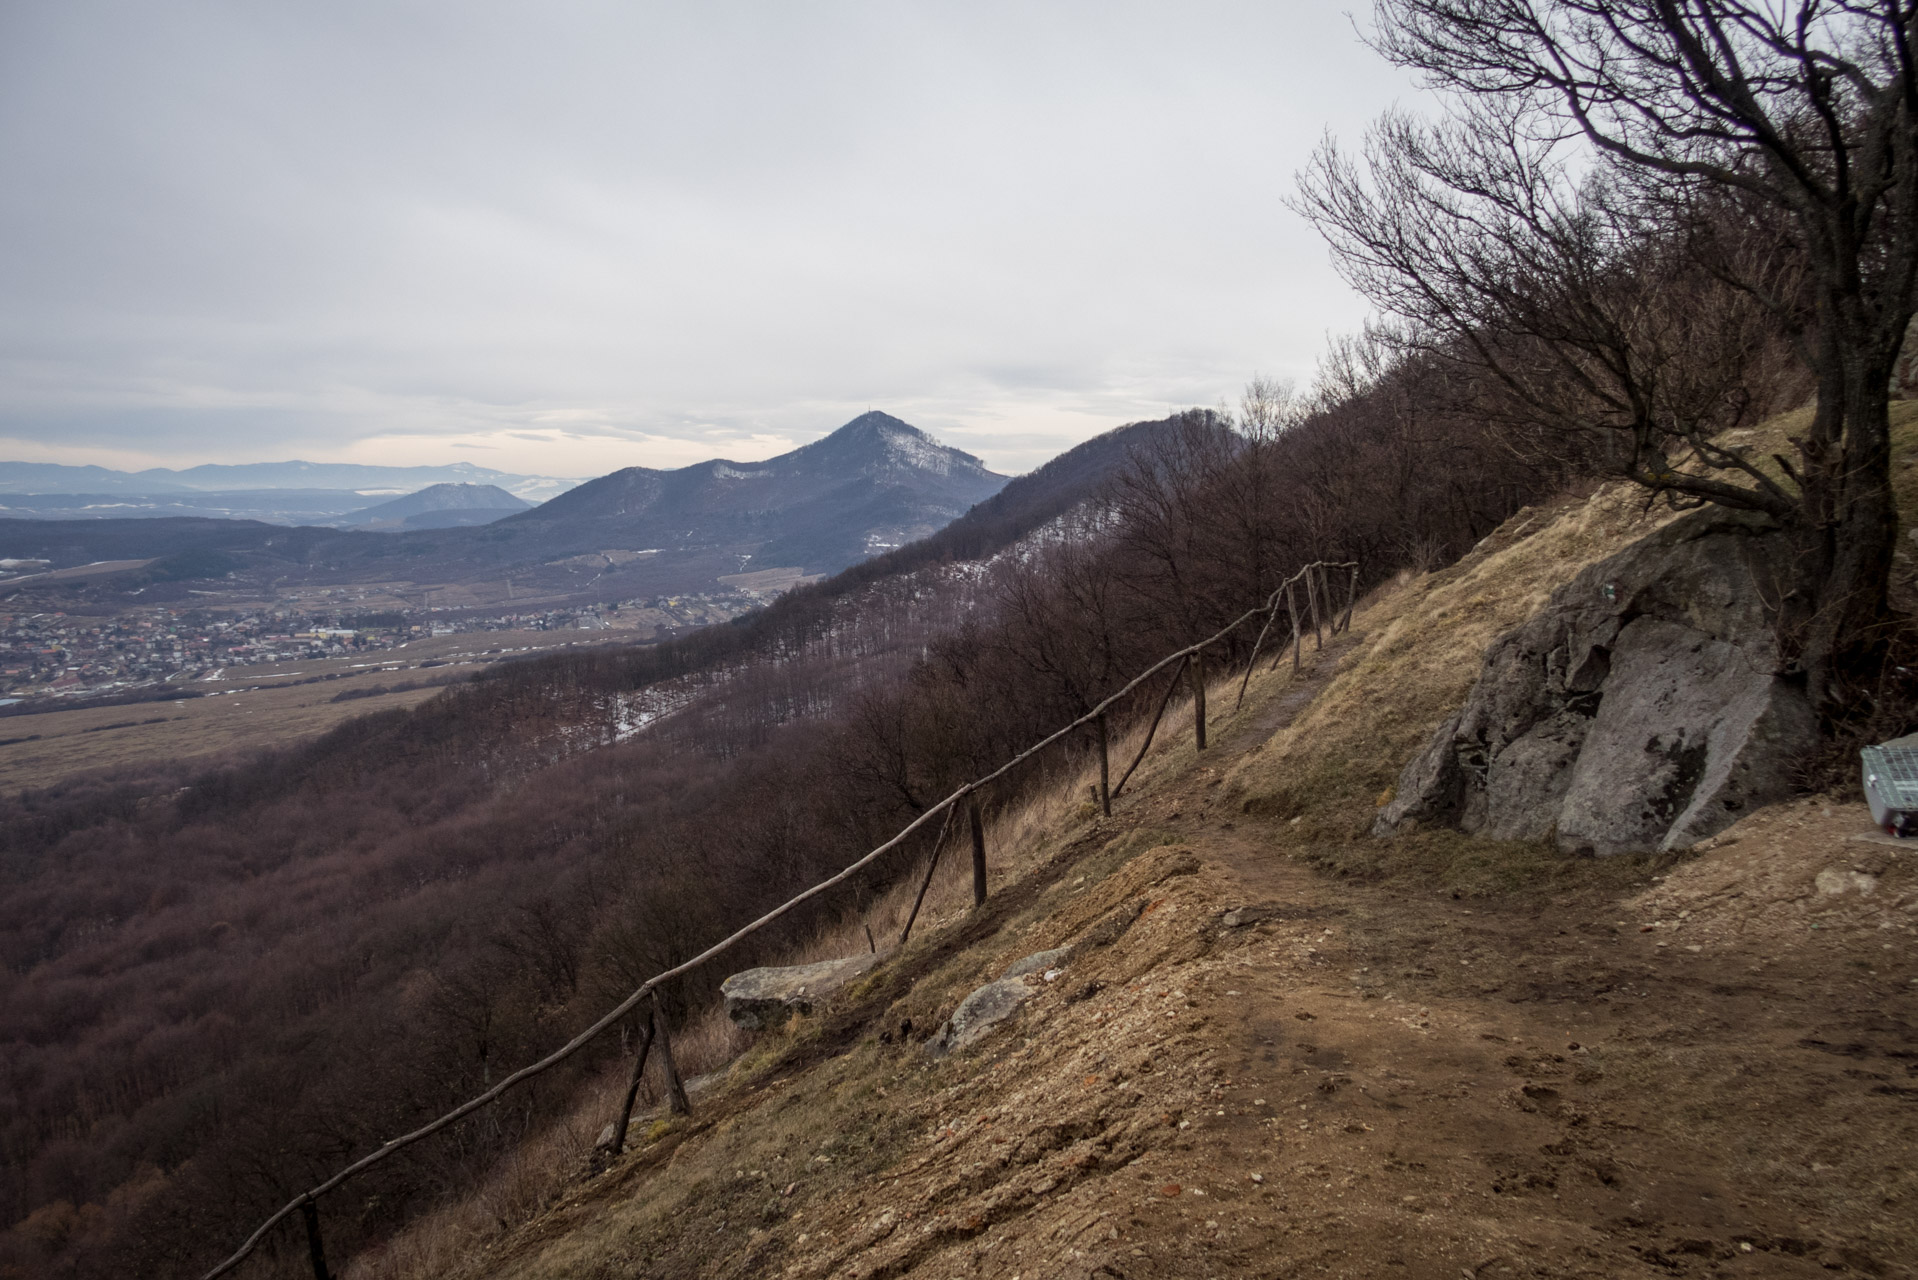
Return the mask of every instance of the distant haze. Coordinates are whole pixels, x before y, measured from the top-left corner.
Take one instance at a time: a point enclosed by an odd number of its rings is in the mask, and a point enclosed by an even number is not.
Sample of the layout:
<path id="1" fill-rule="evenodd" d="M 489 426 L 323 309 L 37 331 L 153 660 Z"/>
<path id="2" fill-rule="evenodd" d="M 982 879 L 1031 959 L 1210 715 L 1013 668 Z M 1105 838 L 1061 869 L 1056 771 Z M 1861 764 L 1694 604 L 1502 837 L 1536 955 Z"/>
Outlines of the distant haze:
<path id="1" fill-rule="evenodd" d="M 1322 4 L 749 4 L 398 2 L 303 5 L 68 1 L 0 6 L 0 459 L 132 468 L 283 460 L 422 466 L 464 460 L 511 473 L 573 476 L 778 455 L 873 407 L 896 414 L 1012 474 L 1120 422 L 1232 396 L 1253 372 L 1306 377 L 1325 339 L 1362 318 L 1311 231 L 1278 204 L 1308 151 L 1327 127 L 1349 137 L 1410 86 L 1360 45 L 1347 19 Z"/>

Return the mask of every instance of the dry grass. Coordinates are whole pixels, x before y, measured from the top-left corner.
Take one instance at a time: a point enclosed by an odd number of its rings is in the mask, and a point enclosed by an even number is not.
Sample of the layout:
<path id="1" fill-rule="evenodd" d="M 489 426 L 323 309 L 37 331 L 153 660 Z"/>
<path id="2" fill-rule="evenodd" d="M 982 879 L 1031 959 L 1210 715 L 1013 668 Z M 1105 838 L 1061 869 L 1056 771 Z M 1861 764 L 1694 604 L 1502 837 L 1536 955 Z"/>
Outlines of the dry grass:
<path id="1" fill-rule="evenodd" d="M 384 1246 L 357 1255 L 343 1273 L 347 1280 L 420 1280 L 445 1274 L 482 1252 L 503 1230 L 532 1218 L 575 1182 L 587 1166 L 597 1137 L 614 1118 L 625 1086 L 624 1066 L 609 1070 L 580 1089 L 570 1112 L 507 1153 L 483 1185 L 460 1201 L 425 1215 Z M 986 820 L 989 891 L 995 892 L 1031 872 L 1061 841 L 1073 839 L 1097 818 L 1083 798 L 1097 777 L 1096 762 L 1088 762 L 1038 794 Z M 695 1098 L 736 1064 L 747 1071 L 811 1029 L 801 1018 L 782 1032 L 753 1037 L 734 1026 L 717 1003 L 703 1010 L 673 1040 L 674 1057 Z M 881 950 L 895 949 L 924 875 L 917 868 L 861 912 L 836 920 L 781 958 L 785 965 L 864 954 L 868 928 Z M 973 909 L 969 842 L 962 829 L 951 834 L 913 931 L 916 938 L 929 938 Z M 649 1069 L 629 1132 L 629 1141 L 640 1142 L 670 1131 L 655 1067 Z"/>
<path id="2" fill-rule="evenodd" d="M 1666 509 L 1647 509 L 1643 492 L 1613 484 L 1584 499 L 1569 497 L 1518 513 L 1454 565 L 1433 574 L 1402 577 L 1363 601 L 1354 618 L 1355 639 L 1325 688 L 1292 724 L 1250 753 L 1228 774 L 1226 789 L 1249 815 L 1271 822 L 1275 841 L 1288 851 L 1342 873 L 1416 872 L 1464 893 L 1504 892 L 1561 873 L 1566 861 L 1542 846 L 1493 844 L 1440 830 L 1380 843 L 1365 838 L 1377 808 L 1389 799 L 1400 771 L 1444 718 L 1462 704 L 1479 673 L 1489 643 L 1536 612 L 1556 589 L 1583 569 L 1676 517 Z M 1291 673 L 1255 675 L 1258 698 L 1274 697 Z"/>
<path id="3" fill-rule="evenodd" d="M 445 1275 L 470 1260 L 505 1228 L 526 1221 L 543 1209 L 586 1168 L 600 1134 L 615 1120 L 625 1087 L 625 1064 L 620 1062 L 579 1088 L 567 1114 L 543 1127 L 537 1134 L 509 1147 L 483 1184 L 460 1200 L 423 1216 L 392 1240 L 355 1256 L 341 1273 L 345 1280 L 408 1280 Z M 750 1040 L 732 1023 L 716 1005 L 700 1013 L 671 1040 L 675 1062 L 695 1098 L 714 1083 Z M 633 1142 L 671 1123 L 665 1112 L 656 1058 L 643 1084 L 629 1131 Z M 288 1275 L 305 1274 L 296 1266 Z"/>

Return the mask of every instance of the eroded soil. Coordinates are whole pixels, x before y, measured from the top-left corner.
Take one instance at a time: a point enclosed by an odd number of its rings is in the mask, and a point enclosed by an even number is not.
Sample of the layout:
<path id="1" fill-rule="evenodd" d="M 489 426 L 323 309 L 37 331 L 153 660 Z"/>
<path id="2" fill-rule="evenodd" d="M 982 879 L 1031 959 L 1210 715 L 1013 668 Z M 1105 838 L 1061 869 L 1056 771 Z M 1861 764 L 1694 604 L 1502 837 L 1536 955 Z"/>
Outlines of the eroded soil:
<path id="1" fill-rule="evenodd" d="M 1204 1277 L 1918 1275 L 1918 879 L 1909 847 L 1873 840 L 1863 806 L 1810 801 L 1764 811 L 1648 884 L 1470 899 L 1423 887 L 1334 879 L 1292 855 L 1282 822 L 1250 819 L 1219 784 L 1225 765 L 1283 724 L 1299 696 L 1088 830 L 1017 894 L 966 924 L 966 946 L 915 943 L 820 1025 L 746 1064 L 685 1123 L 574 1189 L 543 1218 L 472 1261 L 473 1274 L 512 1276 Z M 1076 943 L 1074 958 L 1011 1019 L 969 1051 L 935 1062 L 924 1041 L 967 992 L 1028 952 Z"/>

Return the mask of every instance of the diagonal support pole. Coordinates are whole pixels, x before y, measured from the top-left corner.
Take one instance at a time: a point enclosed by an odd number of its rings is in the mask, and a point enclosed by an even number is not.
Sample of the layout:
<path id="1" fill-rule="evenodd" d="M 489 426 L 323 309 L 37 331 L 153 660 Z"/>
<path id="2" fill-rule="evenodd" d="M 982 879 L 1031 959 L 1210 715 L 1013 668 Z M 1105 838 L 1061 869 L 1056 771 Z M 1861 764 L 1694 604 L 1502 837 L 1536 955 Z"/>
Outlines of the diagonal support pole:
<path id="1" fill-rule="evenodd" d="M 1116 797 L 1144 759 L 1159 725 L 1184 676 L 1189 659 L 1175 670 L 1173 677 L 1149 726 L 1146 737 L 1135 757 L 1112 790 L 1112 794 Z"/>
<path id="2" fill-rule="evenodd" d="M 649 1012 L 642 1026 L 628 1085 L 616 1124 L 610 1154 L 616 1158 L 623 1150 L 627 1130 L 655 1035 L 655 1013 Z"/>
<path id="3" fill-rule="evenodd" d="M 908 939 L 934 876 L 957 805 L 953 804 L 946 807 L 945 816 L 934 843 L 926 875 L 919 890 L 911 912 L 900 937 L 900 946 L 904 946 Z"/>

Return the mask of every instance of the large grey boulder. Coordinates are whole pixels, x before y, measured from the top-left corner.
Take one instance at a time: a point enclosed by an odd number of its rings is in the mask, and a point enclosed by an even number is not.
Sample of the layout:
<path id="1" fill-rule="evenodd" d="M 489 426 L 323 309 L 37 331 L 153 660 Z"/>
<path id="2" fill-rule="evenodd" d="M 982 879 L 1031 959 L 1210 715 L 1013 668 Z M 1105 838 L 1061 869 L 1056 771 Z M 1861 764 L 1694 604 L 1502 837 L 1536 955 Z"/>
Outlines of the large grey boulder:
<path id="1" fill-rule="evenodd" d="M 777 1027 L 795 1013 L 808 1014 L 840 989 L 870 971 L 880 958 L 876 953 L 803 965 L 751 969 L 728 977 L 720 986 L 729 1018 L 748 1031 Z"/>
<path id="2" fill-rule="evenodd" d="M 1492 644 L 1470 698 L 1404 770 L 1394 797 L 1375 821 L 1374 834 L 1389 835 L 1417 823 L 1445 825 L 1498 840 L 1554 839 L 1564 852 L 1602 855 L 1689 847 L 1788 792 L 1791 763 L 1817 736 L 1816 721 L 1798 685 L 1780 675 L 1781 658 L 1765 601 L 1778 599 L 1776 566 L 1784 562 L 1784 537 L 1754 518 L 1708 510 L 1676 522 L 1575 576 L 1536 616 Z"/>

